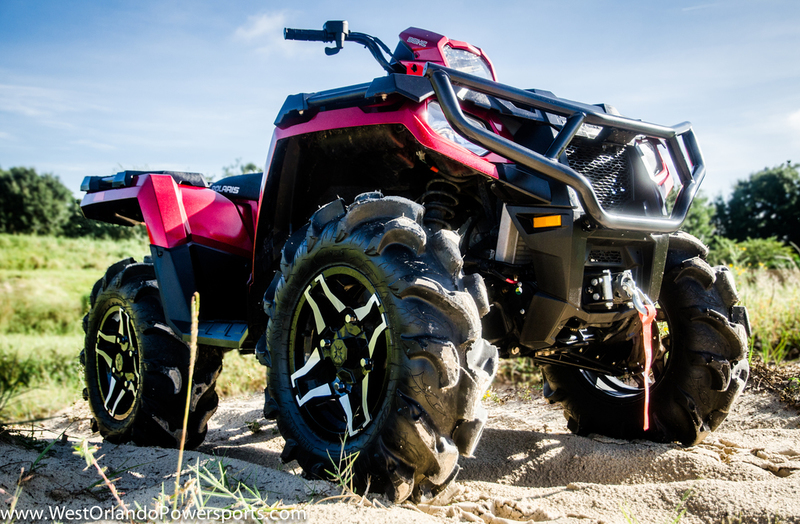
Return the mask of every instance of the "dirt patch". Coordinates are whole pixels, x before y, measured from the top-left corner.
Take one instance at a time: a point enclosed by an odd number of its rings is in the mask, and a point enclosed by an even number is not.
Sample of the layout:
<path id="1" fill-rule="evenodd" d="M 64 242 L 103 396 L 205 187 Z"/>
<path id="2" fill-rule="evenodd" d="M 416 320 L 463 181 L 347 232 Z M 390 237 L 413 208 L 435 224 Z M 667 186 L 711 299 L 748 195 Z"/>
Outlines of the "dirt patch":
<path id="1" fill-rule="evenodd" d="M 284 443 L 273 423 L 261 417 L 263 397 L 257 395 L 225 400 L 211 422 L 207 440 L 198 450 L 186 453 L 184 465 L 218 467 L 221 460 L 230 476 L 257 488 L 271 503 L 281 501 L 285 507 L 304 508 L 309 522 L 488 522 L 494 524 L 513 522 L 671 522 L 684 512 L 681 522 L 800 522 L 800 418 L 796 409 L 780 402 L 771 383 L 788 384 L 790 378 L 760 379 L 758 374 L 719 430 L 694 447 L 638 441 L 621 441 L 600 436 L 580 437 L 569 433 L 560 409 L 547 403 L 534 389 L 518 395 L 505 391 L 487 401 L 490 419 L 474 458 L 466 458 L 448 504 L 431 506 L 393 505 L 379 498 L 375 507 L 333 501 L 312 504 L 339 491 L 330 483 L 303 479 L 296 463 L 281 464 L 279 457 Z M 86 405 L 76 405 L 40 428 L 33 428 L 37 438 L 54 439 L 66 429 L 64 441 L 56 444 L 25 483 L 16 509 L 61 509 L 113 508 L 115 503 L 107 489 L 94 487 L 99 475 L 72 451 L 74 445 L 84 439 L 100 447 L 96 457 L 108 470 L 127 505 L 152 508 L 162 491 L 173 492 L 177 451 L 106 443 L 90 432 Z M 27 470 L 40 453 L 9 441 L 1 443 L 0 488 L 12 495 L 22 467 Z M 9 495 L 2 495 L 0 509 L 6 509 Z"/>

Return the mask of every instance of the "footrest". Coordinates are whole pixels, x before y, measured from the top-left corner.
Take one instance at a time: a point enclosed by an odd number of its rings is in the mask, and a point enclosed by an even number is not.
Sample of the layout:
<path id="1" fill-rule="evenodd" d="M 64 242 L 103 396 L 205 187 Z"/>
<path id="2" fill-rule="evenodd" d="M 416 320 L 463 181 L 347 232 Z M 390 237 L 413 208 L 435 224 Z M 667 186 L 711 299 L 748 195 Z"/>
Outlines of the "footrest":
<path id="1" fill-rule="evenodd" d="M 216 321 L 204 321 L 199 323 L 197 344 L 211 345 L 217 347 L 236 349 L 241 347 L 248 334 L 248 325 L 244 322 Z M 190 333 L 185 333 L 182 338 L 186 342 L 190 341 Z"/>

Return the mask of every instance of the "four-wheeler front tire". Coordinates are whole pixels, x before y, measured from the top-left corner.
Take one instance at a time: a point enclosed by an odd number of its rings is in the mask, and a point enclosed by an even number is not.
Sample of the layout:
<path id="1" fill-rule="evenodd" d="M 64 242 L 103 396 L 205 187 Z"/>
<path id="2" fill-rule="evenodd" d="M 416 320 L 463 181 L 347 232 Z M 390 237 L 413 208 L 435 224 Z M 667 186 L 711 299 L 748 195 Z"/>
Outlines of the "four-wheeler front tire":
<path id="1" fill-rule="evenodd" d="M 552 402 L 561 401 L 570 430 L 581 435 L 596 433 L 623 439 L 647 439 L 659 442 L 679 441 L 685 445 L 694 445 L 719 426 L 744 388 L 749 372 L 745 326 L 736 320 L 733 308 L 738 299 L 732 277 L 726 267 L 711 268 L 703 258 L 706 249 L 695 239 L 684 233 L 671 235 L 667 266 L 657 304 L 658 313 L 653 326 L 653 352 L 655 360 L 651 377 L 650 416 L 650 430 L 643 430 L 644 396 L 640 374 L 638 380 L 628 381 L 586 370 L 552 365 L 543 366 L 546 397 Z"/>
<path id="2" fill-rule="evenodd" d="M 433 232 L 422 225 L 423 207 L 406 199 L 365 192 L 346 211 L 340 200 L 325 206 L 313 216 L 301 242 L 284 248 L 281 279 L 271 303 L 267 339 L 270 352 L 269 393 L 277 408 L 277 424 L 286 442 L 282 458 L 286 462 L 296 459 L 307 475 L 329 479 L 338 466 L 341 454 L 354 461 L 355 486 L 385 493 L 392 501 L 432 499 L 451 483 L 458 471 L 458 454 L 470 455 L 475 448 L 487 416 L 480 402 L 496 373 L 497 349 L 482 339 L 478 303 L 486 304 L 485 288 L 480 277 L 464 276 L 457 235 L 449 231 Z"/>
<path id="3" fill-rule="evenodd" d="M 140 445 L 151 445 L 176 448 L 180 442 L 187 395 L 189 364 L 189 347 L 177 337 L 166 324 L 152 265 L 127 259 L 110 266 L 104 276 L 95 284 L 90 299 L 91 309 L 84 319 L 85 346 L 80 358 L 85 367 L 86 397 L 93 413 L 97 429 L 106 440 L 116 443 L 132 441 Z M 201 348 L 198 352 L 192 384 L 192 393 L 186 439 L 186 448 L 196 447 L 204 440 L 207 429 L 207 421 L 216 410 L 218 402 L 215 385 L 222 366 L 222 351 L 215 348 Z"/>

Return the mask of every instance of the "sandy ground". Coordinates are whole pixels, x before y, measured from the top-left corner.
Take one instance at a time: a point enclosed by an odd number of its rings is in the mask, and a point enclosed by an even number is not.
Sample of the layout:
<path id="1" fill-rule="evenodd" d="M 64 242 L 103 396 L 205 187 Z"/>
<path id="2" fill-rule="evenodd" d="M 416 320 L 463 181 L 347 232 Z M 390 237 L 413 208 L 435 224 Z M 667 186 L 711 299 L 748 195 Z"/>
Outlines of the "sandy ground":
<path id="1" fill-rule="evenodd" d="M 748 388 L 722 427 L 698 446 L 684 448 L 677 445 L 622 441 L 602 437 L 586 438 L 569 434 L 559 407 L 549 405 L 536 393 L 525 401 L 513 395 L 486 401 L 491 417 L 474 458 L 461 460 L 462 469 L 451 502 L 445 506 L 392 505 L 380 498 L 373 504 L 336 501 L 309 503 L 340 493 L 332 483 L 304 480 L 295 464 L 281 465 L 279 457 L 283 442 L 274 425 L 261 417 L 261 395 L 225 400 L 212 420 L 206 442 L 196 451 L 185 453 L 184 465 L 218 468 L 220 459 L 228 468 L 228 477 L 240 479 L 257 488 L 270 502 L 305 510 L 308 522 L 330 523 L 449 522 L 485 522 L 491 524 L 528 521 L 561 523 L 626 522 L 655 523 L 672 522 L 684 512 L 681 523 L 720 522 L 800 522 L 800 417 L 796 408 L 780 403 L 776 394 Z M 40 451 L 26 449 L 18 441 L 0 443 L 0 487 L 8 494 L 0 496 L 0 510 L 7 509 L 22 467 L 27 471 L 17 508 L 45 510 L 42 518 L 21 518 L 17 521 L 53 521 L 48 511 L 75 510 L 71 520 L 65 512 L 62 522 L 90 521 L 116 505 L 108 489 L 94 486 L 100 478 L 72 448 L 84 439 L 101 448 L 95 455 L 111 475 L 127 506 L 153 509 L 160 493 L 173 493 L 178 451 L 105 443 L 89 430 L 87 408 L 81 403 L 48 422 L 44 432 L 33 430 L 38 439 L 54 439 L 66 429 L 66 433 L 30 476 L 27 472 Z M 190 478 L 191 472 L 185 468 L 182 480 Z"/>

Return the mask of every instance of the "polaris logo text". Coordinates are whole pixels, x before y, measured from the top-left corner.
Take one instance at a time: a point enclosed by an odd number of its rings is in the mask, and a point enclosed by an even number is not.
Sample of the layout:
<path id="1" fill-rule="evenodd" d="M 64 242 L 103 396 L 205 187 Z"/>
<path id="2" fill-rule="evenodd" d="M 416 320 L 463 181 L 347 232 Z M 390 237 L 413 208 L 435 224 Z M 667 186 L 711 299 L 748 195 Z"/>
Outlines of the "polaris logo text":
<path id="1" fill-rule="evenodd" d="M 215 186 L 211 188 L 215 190 L 216 191 L 221 193 L 225 193 L 238 194 L 240 188 L 237 186 L 231 186 L 225 185 L 223 186 Z"/>
<path id="2" fill-rule="evenodd" d="M 421 40 L 414 37 L 408 37 L 407 42 L 413 44 L 423 47 L 427 47 L 428 43 L 427 41 Z"/>

